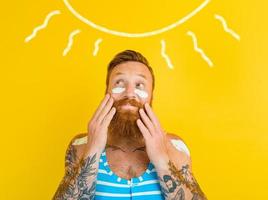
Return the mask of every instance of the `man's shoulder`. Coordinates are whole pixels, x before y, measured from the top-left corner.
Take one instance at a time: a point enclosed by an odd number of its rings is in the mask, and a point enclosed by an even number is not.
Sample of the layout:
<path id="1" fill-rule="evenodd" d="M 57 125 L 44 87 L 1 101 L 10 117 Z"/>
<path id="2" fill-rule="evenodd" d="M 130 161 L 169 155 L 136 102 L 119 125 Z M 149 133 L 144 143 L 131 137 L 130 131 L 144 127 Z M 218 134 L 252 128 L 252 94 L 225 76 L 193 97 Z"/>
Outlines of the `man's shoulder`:
<path id="1" fill-rule="evenodd" d="M 168 139 L 173 139 L 182 140 L 183 142 L 183 139 L 181 137 L 174 133 L 171 133 L 167 132 L 166 135 Z"/>
<path id="2" fill-rule="evenodd" d="M 87 143 L 87 133 L 79 133 L 73 137 L 69 143 L 68 147 L 66 151 L 66 159 L 69 159 L 70 155 L 74 156 L 75 161 L 76 160 L 80 160 L 86 146 L 85 144 Z"/>
<path id="3" fill-rule="evenodd" d="M 168 140 L 169 144 L 173 145 L 171 146 L 178 150 L 185 153 L 190 157 L 190 151 L 184 140 L 179 135 L 172 133 L 166 133 L 166 136 Z"/>
<path id="4" fill-rule="evenodd" d="M 89 134 L 85 133 L 80 133 L 76 135 L 72 138 L 72 139 L 70 143 L 72 145 L 73 145 L 77 146 L 82 145 L 87 143 L 87 135 Z"/>

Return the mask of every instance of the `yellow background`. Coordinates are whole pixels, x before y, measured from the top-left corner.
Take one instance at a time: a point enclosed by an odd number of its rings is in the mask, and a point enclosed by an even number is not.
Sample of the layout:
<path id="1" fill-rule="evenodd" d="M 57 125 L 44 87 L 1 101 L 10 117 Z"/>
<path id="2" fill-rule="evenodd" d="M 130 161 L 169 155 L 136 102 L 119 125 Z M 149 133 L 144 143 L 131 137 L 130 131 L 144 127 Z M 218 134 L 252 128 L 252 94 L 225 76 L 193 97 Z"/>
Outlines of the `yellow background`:
<path id="1" fill-rule="evenodd" d="M 103 97 L 105 87 L 106 65 L 117 52 L 128 49 L 138 50 L 148 58 L 155 72 L 156 80 L 153 107 L 163 126 L 166 130 L 177 134 L 184 139 L 190 149 L 196 178 L 209 199 L 222 200 L 268 199 L 267 187 L 268 137 L 268 109 L 267 102 L 268 98 L 267 23 L 267 1 L 224 1 L 214 0 L 208 6 L 186 23 L 166 33 L 152 37 L 131 39 L 114 36 L 97 31 L 79 21 L 67 9 L 62 1 L 43 0 L 39 1 L 27 0 L 23 1 L 2 1 L 1 12 L 1 71 L 0 76 L 1 84 L 1 138 L 0 199 L 7 200 L 15 199 L 40 200 L 51 199 L 64 173 L 64 156 L 66 148 L 72 137 L 79 133 L 85 132 L 87 124 L 95 109 Z M 198 5 L 202 1 L 194 1 L 187 6 L 187 1 L 130 1 L 92 1 L 92 5 L 86 1 L 75 1 L 75 7 L 96 22 L 123 31 L 136 32 L 149 31 L 170 24 Z M 59 10 L 63 13 L 52 18 L 46 29 L 42 30 L 28 43 L 23 42 L 36 26 L 42 24 L 45 17 L 51 10 Z M 199 45 L 215 64 L 211 69 L 194 49 L 192 39 L 185 34 L 189 29 L 197 35 Z M 224 16 L 229 26 L 241 36 L 240 43 L 224 31 L 220 22 L 214 19 L 214 13 Z M 67 44 L 69 33 L 75 29 L 80 29 L 81 33 L 75 37 L 73 47 L 65 58 L 62 53 Z M 170 70 L 160 53 L 160 39 L 166 40 L 166 50 L 175 68 Z M 99 38 L 103 39 L 97 56 L 93 57 L 94 43 Z"/>

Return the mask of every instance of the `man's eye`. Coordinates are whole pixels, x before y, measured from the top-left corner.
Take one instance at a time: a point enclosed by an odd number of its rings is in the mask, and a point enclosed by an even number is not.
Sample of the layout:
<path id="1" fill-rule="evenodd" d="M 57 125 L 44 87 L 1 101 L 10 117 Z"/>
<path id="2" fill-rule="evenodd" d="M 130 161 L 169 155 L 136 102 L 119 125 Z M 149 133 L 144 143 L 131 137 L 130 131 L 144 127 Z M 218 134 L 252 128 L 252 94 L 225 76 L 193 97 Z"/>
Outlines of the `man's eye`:
<path id="1" fill-rule="evenodd" d="M 116 86 L 123 87 L 124 86 L 124 82 L 121 80 L 117 80 L 115 83 Z"/>
<path id="2" fill-rule="evenodd" d="M 136 86 L 138 89 L 144 89 L 144 84 L 142 83 L 137 83 Z"/>
<path id="3" fill-rule="evenodd" d="M 117 85 L 123 82 L 121 81 L 123 80 L 120 80 L 116 81 L 116 83 Z"/>

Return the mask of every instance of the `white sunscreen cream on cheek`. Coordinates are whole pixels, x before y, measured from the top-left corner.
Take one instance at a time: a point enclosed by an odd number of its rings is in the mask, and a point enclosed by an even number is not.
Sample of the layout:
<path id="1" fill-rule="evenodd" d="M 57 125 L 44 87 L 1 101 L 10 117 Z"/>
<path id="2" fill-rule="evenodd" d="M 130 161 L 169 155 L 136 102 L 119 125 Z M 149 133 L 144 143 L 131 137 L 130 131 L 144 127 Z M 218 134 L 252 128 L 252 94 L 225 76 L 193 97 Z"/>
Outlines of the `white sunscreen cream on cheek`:
<path id="1" fill-rule="evenodd" d="M 125 88 L 121 87 L 116 87 L 112 89 L 112 93 L 117 94 L 119 94 L 125 91 Z"/>
<path id="2" fill-rule="evenodd" d="M 148 93 L 145 91 L 137 89 L 136 88 L 134 92 L 141 98 L 145 98 L 144 99 L 148 97 Z"/>

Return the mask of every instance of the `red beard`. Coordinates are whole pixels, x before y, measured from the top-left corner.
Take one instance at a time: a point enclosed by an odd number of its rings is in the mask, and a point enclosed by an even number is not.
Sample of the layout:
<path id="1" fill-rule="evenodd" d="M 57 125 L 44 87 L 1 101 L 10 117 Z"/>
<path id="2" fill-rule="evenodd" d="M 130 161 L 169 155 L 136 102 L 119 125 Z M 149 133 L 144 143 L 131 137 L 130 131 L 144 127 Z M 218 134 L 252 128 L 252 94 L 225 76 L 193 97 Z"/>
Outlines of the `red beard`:
<path id="1" fill-rule="evenodd" d="M 143 136 L 138 127 L 136 123 L 137 119 L 139 119 L 140 118 L 139 111 L 140 108 L 143 108 L 143 104 L 142 104 L 138 102 L 134 99 L 125 99 L 127 98 L 114 102 L 114 107 L 116 108 L 116 112 L 113 118 L 110 123 L 108 130 L 108 144 L 129 144 L 129 145 L 134 143 L 137 144 L 142 144 L 143 140 Z M 124 109 L 120 106 L 126 105 L 128 104 L 135 107 L 136 108 L 130 109 L 132 110 L 126 109 Z"/>

